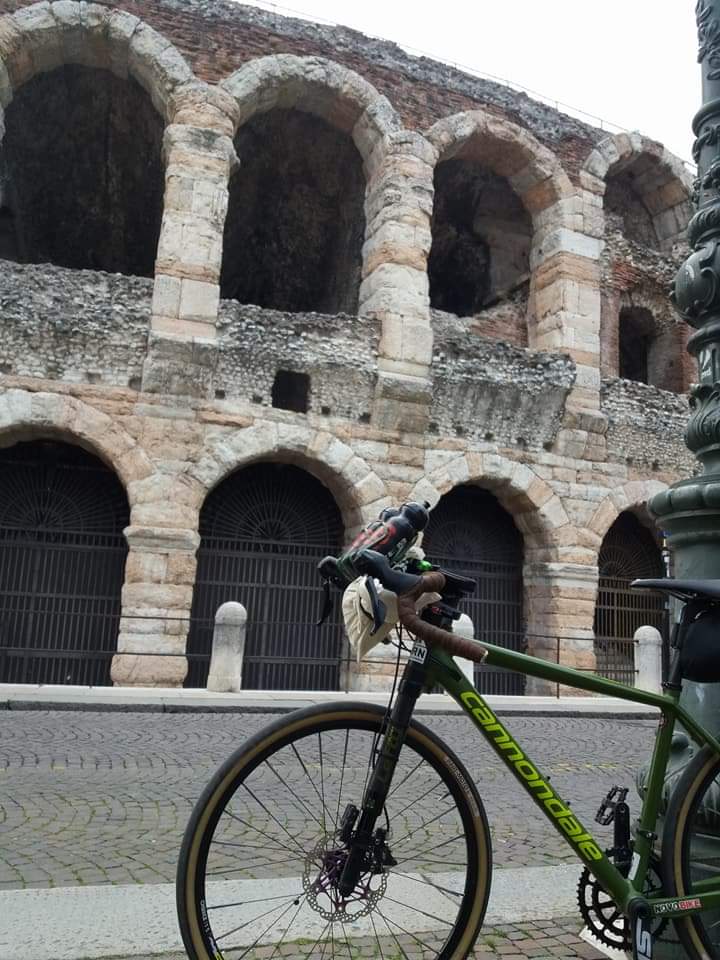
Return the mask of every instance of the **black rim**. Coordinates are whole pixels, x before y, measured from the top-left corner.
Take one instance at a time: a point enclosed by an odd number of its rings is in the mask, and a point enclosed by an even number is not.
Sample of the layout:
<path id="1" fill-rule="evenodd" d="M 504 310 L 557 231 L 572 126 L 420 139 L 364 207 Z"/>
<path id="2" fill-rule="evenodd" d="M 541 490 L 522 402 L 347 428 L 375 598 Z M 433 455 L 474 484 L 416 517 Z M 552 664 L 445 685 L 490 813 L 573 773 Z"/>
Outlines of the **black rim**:
<path id="1" fill-rule="evenodd" d="M 341 901 L 333 884 L 344 849 L 337 836 L 347 802 L 359 804 L 371 747 L 383 714 L 361 716 L 345 708 L 346 717 L 311 714 L 300 728 L 283 737 L 287 719 L 264 732 L 220 769 L 194 812 L 183 846 L 178 890 L 184 890 L 182 872 L 204 808 L 233 769 L 242 764 L 219 797 L 215 796 L 214 806 L 201 838 L 194 881 L 196 915 L 200 918 L 204 943 L 209 956 L 231 960 L 254 957 L 257 948 L 267 960 L 281 956 L 280 942 L 296 943 L 298 956 L 351 957 L 351 941 L 373 941 L 378 959 L 430 950 L 437 956 L 449 956 L 464 933 L 472 910 L 477 880 L 478 843 L 472 813 L 453 772 L 411 733 L 388 798 L 389 831 L 387 849 L 396 866 L 366 871 L 349 901 Z M 270 743 L 246 764 L 241 758 L 270 736 Z M 184 937 L 188 935 L 181 895 L 180 906 Z"/>

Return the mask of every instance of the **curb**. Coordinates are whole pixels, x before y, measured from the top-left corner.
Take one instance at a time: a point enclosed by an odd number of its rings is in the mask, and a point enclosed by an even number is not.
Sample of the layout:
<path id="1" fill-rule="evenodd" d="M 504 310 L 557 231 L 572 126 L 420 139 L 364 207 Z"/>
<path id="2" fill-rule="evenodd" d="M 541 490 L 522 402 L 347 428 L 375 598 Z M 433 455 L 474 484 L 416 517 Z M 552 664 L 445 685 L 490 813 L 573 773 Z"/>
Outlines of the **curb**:
<path id="1" fill-rule="evenodd" d="M 0 711 L 17 711 L 119 713 L 205 714 L 226 713 L 249 714 L 286 714 L 305 707 L 316 701 L 300 702 L 295 705 L 233 704 L 223 705 L 211 704 L 131 703 L 90 702 L 5 700 L 0 702 Z M 492 709 L 497 717 L 533 717 L 546 718 L 644 720 L 657 718 L 657 711 L 650 711 L 584 710 L 546 707 L 536 708 L 514 708 L 499 706 Z M 454 716 L 462 713 L 459 708 L 450 707 L 446 709 L 419 705 L 414 709 L 414 715 L 437 716 Z M 361 694 L 356 700 L 362 701 Z"/>

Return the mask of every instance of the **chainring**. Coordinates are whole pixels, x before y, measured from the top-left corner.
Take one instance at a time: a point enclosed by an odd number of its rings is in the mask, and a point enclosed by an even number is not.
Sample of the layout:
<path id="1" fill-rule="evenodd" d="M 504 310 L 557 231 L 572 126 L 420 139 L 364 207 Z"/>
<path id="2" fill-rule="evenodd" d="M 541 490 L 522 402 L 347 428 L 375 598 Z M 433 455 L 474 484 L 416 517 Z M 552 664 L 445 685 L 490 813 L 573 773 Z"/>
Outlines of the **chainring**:
<path id="1" fill-rule="evenodd" d="M 623 951 L 629 950 L 632 944 L 626 917 L 621 913 L 610 896 L 585 867 L 578 882 L 578 907 L 587 927 L 594 937 L 607 946 Z M 658 893 L 662 887 L 657 860 L 653 859 L 649 867 L 643 892 L 647 896 Z M 651 925 L 653 940 L 661 939 L 668 923 L 667 919 L 659 918 Z"/>

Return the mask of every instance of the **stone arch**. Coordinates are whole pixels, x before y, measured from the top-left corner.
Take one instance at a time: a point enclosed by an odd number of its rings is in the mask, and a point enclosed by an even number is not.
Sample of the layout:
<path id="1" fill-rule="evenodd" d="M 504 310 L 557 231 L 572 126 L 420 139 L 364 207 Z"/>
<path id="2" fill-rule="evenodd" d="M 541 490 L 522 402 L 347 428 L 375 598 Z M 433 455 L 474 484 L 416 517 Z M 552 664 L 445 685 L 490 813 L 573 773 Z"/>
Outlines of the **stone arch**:
<path id="1" fill-rule="evenodd" d="M 601 376 L 606 377 L 622 377 L 641 381 L 662 389 L 678 393 L 683 392 L 695 378 L 694 363 L 686 349 L 691 330 L 676 314 L 664 290 L 656 283 L 641 282 L 622 290 L 608 286 L 603 292 L 601 299 L 600 335 L 601 351 Z M 634 326 L 644 339 L 643 350 L 647 367 L 644 376 L 629 376 L 623 365 L 623 333 L 632 333 Z"/>
<path id="2" fill-rule="evenodd" d="M 657 142 L 635 132 L 609 135 L 594 147 L 583 165 L 583 170 L 588 176 L 585 182 L 594 192 L 607 198 L 608 180 L 617 176 L 632 177 L 632 189 L 645 210 L 654 231 L 657 245 L 661 250 L 667 250 L 682 237 L 691 215 L 692 176 L 683 163 Z"/>
<path id="3" fill-rule="evenodd" d="M 437 153 L 434 175 L 433 241 L 429 261 L 431 306 L 462 316 L 475 316 L 474 329 L 491 337 L 524 346 L 536 335 L 528 330 L 528 320 L 534 316 L 534 292 L 531 281 L 534 264 L 542 259 L 542 243 L 550 232 L 573 227 L 568 199 L 575 191 L 557 156 L 522 127 L 480 109 L 444 118 L 432 126 L 425 136 Z"/>
<path id="4" fill-rule="evenodd" d="M 634 480 L 629 481 L 615 489 L 598 504 L 586 528 L 587 536 L 597 553 L 606 534 L 620 514 L 628 510 L 636 514 L 643 524 L 652 530 L 656 526 L 647 509 L 647 504 L 654 495 L 667 489 L 669 485 L 657 480 Z"/>
<path id="5" fill-rule="evenodd" d="M 21 440 L 35 439 L 41 437 L 56 438 L 79 446 L 96 455 L 115 471 L 126 490 L 132 511 L 139 502 L 138 490 L 155 472 L 153 465 L 138 443 L 111 417 L 82 401 L 68 395 L 45 393 L 34 393 L 12 388 L 0 395 L 0 446 L 7 446 Z"/>
<path id="6" fill-rule="evenodd" d="M 197 86 L 190 67 L 172 44 L 136 16 L 98 4 L 63 0 L 30 5 L 0 19 L 0 138 L 6 137 L 5 158 L 0 150 L 0 165 L 5 167 L 7 190 L 0 189 L 0 210 L 4 215 L 4 251 L 11 259 L 152 277 L 163 211 L 164 178 L 163 133 L 172 117 L 180 90 Z M 31 133 L 42 110 L 45 114 L 40 135 Z M 56 151 L 55 165 L 46 164 L 49 151 Z M 58 221 L 65 224 L 62 234 L 54 228 Z M 86 142 L 86 149 L 78 151 L 77 142 Z M 139 153 L 128 145 L 140 144 Z"/>
<path id="7" fill-rule="evenodd" d="M 159 113 L 168 121 L 171 101 L 181 87 L 194 79 L 191 68 L 173 44 L 134 15 L 99 4 L 65 0 L 47 3 L 43 0 L 0 19 L 0 105 L 7 106 L 17 88 L 36 74 L 47 72 L 65 64 L 74 64 L 110 70 L 121 78 L 133 76 L 147 92 Z"/>
<path id="8" fill-rule="evenodd" d="M 193 489 L 192 500 L 197 513 L 208 493 L 228 476 L 247 465 L 259 461 L 282 462 L 300 466 L 324 484 L 332 494 L 342 514 L 346 540 L 350 540 L 362 525 L 375 517 L 389 502 L 384 484 L 363 459 L 355 454 L 349 446 L 325 431 L 268 422 L 231 433 L 216 433 L 209 438 L 205 453 L 187 475 Z"/>
<path id="9" fill-rule="evenodd" d="M 526 562 L 540 562 L 555 559 L 556 546 L 561 542 L 560 528 L 569 528 L 569 519 L 561 502 L 550 486 L 527 465 L 507 459 L 497 454 L 468 453 L 462 454 L 433 470 L 416 484 L 410 495 L 410 499 L 429 501 L 431 507 L 435 507 L 441 496 L 459 484 L 478 484 L 493 493 L 502 507 L 512 516 L 518 529 L 525 539 Z"/>
<path id="10" fill-rule="evenodd" d="M 390 103 L 357 74 L 327 59 L 282 54 L 250 61 L 221 83 L 222 90 L 233 97 L 238 115 L 234 146 L 241 165 L 230 180 L 228 213 L 224 230 L 221 296 L 245 303 L 294 312 L 357 313 L 363 266 L 363 245 L 368 235 L 368 178 L 375 154 L 381 154 L 400 123 Z"/>
<path id="11" fill-rule="evenodd" d="M 351 136 L 365 164 L 370 164 L 373 151 L 403 126 L 389 101 L 357 73 L 332 61 L 320 57 L 280 54 L 249 61 L 222 82 L 220 86 L 235 99 L 239 108 L 237 127 L 255 115 L 278 107 L 295 109 L 321 117 L 331 125 Z"/>

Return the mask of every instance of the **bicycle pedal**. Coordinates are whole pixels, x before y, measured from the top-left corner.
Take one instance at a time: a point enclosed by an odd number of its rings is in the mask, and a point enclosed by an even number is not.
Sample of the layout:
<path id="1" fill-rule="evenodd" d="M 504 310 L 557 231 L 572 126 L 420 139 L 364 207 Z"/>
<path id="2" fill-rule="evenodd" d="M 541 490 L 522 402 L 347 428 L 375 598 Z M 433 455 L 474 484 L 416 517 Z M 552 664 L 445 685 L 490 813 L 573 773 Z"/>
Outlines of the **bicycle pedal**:
<path id="1" fill-rule="evenodd" d="M 595 816 L 595 821 L 601 825 L 608 825 L 612 823 L 615 818 L 615 814 L 618 804 L 624 803 L 629 792 L 628 788 L 622 788 L 616 785 L 608 793 L 602 802 Z"/>

